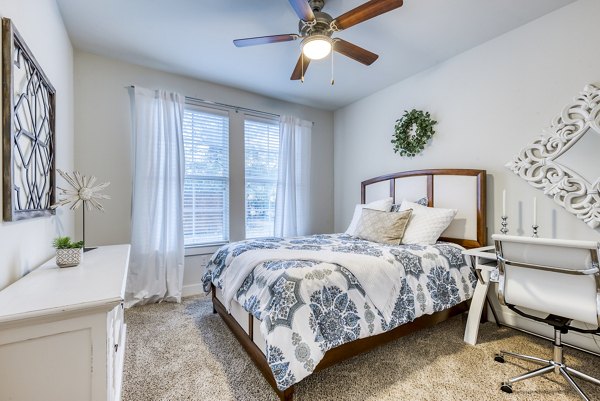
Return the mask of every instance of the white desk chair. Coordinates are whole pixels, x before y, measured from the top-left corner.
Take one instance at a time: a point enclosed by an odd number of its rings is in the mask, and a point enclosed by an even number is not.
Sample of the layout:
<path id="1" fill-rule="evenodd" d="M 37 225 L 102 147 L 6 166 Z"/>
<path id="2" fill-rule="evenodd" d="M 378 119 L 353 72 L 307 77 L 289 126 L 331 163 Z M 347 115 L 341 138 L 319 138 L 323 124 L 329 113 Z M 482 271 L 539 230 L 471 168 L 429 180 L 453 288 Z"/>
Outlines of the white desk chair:
<path id="1" fill-rule="evenodd" d="M 504 363 L 504 356 L 510 356 L 542 365 L 542 367 L 507 380 L 501 386 L 502 391 L 512 393 L 512 383 L 553 372 L 562 375 L 584 401 L 589 399 L 570 375 L 600 385 L 600 380 L 567 366 L 564 361 L 561 339 L 561 335 L 571 330 L 584 333 L 598 333 L 600 322 L 600 274 L 599 263 L 600 243 L 591 241 L 578 241 L 493 235 L 498 259 L 499 277 L 498 296 L 500 303 L 522 316 L 554 326 L 553 356 L 551 360 L 503 351 L 496 355 L 495 360 Z M 572 319 L 598 327 L 591 330 L 570 326 Z M 535 310 L 549 315 L 543 318 L 526 313 L 521 308 Z"/>

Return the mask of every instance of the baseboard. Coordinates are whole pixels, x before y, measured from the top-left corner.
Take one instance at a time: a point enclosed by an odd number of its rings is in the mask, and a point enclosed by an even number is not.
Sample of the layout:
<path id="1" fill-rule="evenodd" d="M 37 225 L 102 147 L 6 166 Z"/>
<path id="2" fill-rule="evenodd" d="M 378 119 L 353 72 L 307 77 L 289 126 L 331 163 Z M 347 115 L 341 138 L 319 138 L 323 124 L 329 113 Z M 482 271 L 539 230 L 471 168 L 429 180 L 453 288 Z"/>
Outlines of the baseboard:
<path id="1" fill-rule="evenodd" d="M 200 295 L 204 293 L 202 283 L 196 283 L 192 284 L 184 285 L 182 289 L 182 297 L 187 297 L 196 295 Z"/>

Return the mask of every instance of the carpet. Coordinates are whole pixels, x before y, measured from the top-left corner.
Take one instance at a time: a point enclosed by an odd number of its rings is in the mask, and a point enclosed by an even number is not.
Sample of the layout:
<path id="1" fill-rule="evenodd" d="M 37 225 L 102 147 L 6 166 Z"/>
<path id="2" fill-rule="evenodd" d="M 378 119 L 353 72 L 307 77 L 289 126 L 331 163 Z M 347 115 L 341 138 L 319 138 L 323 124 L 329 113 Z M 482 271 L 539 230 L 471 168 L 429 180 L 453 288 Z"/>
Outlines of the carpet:
<path id="1" fill-rule="evenodd" d="M 514 394 L 505 394 L 499 390 L 500 383 L 504 378 L 522 373 L 525 369 L 532 369 L 535 365 L 518 361 L 499 364 L 493 361 L 494 353 L 501 349 L 539 356 L 552 356 L 549 342 L 506 328 L 499 328 L 491 323 L 481 325 L 478 345 L 468 346 L 463 341 L 464 320 L 458 316 L 431 328 L 414 333 L 310 376 L 297 385 L 294 399 L 300 401 L 327 400 L 377 401 L 420 400 L 443 401 L 449 400 L 524 401 L 550 400 L 554 401 L 579 399 L 562 378 L 554 374 L 514 384 Z M 126 311 L 127 336 L 122 401 L 234 400 L 253 401 L 278 400 L 274 392 L 218 315 L 213 313 L 209 297 L 186 298 L 181 304 L 165 303 L 136 307 Z M 566 347 L 565 352 L 568 364 L 596 377 L 600 377 L 600 360 L 596 357 Z M 578 381 L 591 399 L 600 399 L 600 387 Z"/>

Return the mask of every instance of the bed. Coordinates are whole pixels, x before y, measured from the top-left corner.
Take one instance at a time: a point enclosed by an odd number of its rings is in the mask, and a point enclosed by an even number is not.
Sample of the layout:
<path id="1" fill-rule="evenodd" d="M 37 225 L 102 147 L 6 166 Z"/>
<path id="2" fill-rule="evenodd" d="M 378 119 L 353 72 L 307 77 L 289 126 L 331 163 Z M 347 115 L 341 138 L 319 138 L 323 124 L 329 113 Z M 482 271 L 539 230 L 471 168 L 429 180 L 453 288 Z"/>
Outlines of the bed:
<path id="1" fill-rule="evenodd" d="M 486 176 L 483 170 L 438 169 L 403 172 L 378 177 L 361 182 L 361 204 L 390 196 L 393 202 L 402 199 L 423 199 L 428 207 L 457 209 L 456 215 L 435 244 L 388 245 L 370 241 L 347 234 L 324 234 L 286 239 L 268 238 L 231 243 L 219 249 L 210 260 L 204 278 L 205 290 L 212 292 L 213 308 L 223 319 L 282 400 L 293 400 L 294 385 L 308 375 L 394 339 L 440 322 L 467 310 L 477 280 L 461 253 L 463 249 L 484 246 L 486 241 Z"/>

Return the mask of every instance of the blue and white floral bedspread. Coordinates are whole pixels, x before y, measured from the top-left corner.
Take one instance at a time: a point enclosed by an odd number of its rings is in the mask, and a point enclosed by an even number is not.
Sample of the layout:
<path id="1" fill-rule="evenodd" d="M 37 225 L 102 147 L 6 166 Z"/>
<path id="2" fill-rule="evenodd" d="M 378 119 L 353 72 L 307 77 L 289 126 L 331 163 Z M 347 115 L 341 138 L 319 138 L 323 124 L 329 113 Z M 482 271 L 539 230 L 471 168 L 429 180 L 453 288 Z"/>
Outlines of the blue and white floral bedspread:
<path id="1" fill-rule="evenodd" d="M 209 261 L 203 280 L 205 291 L 210 291 L 211 283 L 222 289 L 224 273 L 234 258 L 249 250 L 266 249 L 320 250 L 381 257 L 403 272 L 391 318 L 386 320 L 373 304 L 364 289 L 352 273 L 341 265 L 310 260 L 271 260 L 258 264 L 245 279 L 233 298 L 262 322 L 260 328 L 266 340 L 267 359 L 280 390 L 284 390 L 311 374 L 327 350 L 351 341 L 385 332 L 419 317 L 449 308 L 471 298 L 477 279 L 463 258 L 461 246 L 441 242 L 434 245 L 407 245 L 391 246 L 363 240 L 344 234 L 330 234 L 285 239 L 270 238 L 232 243 L 220 248 Z"/>

